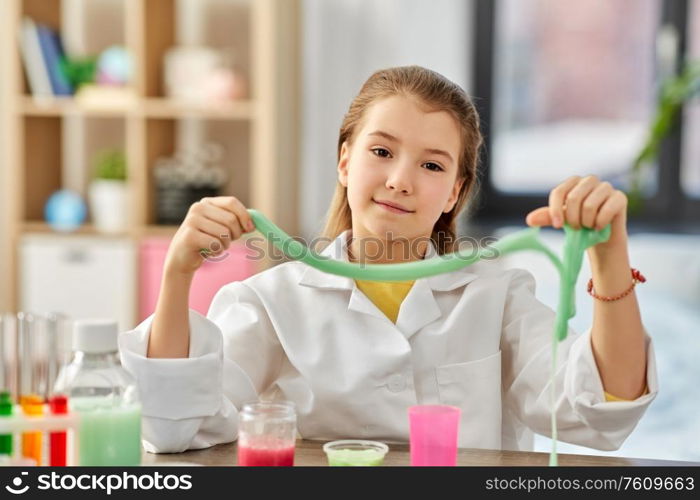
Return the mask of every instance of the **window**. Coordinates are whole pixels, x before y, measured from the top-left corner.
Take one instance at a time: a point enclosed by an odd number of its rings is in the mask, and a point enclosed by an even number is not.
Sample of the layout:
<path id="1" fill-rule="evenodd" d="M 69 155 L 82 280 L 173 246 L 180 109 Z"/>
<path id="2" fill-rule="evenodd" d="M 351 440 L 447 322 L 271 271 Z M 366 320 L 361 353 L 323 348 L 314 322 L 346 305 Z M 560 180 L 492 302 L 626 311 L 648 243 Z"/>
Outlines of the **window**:
<path id="1" fill-rule="evenodd" d="M 661 0 L 602 0 L 579 2 L 552 0 L 501 0 L 498 5 L 495 22 L 495 58 L 493 91 L 492 144 L 492 178 L 495 189 L 510 192 L 546 192 L 567 177 L 577 174 L 593 174 L 621 185 L 635 156 L 642 146 L 655 101 L 653 72 L 655 37 L 661 14 Z"/>
<path id="2" fill-rule="evenodd" d="M 684 116 L 684 125 L 681 179 L 684 192 L 689 196 L 695 198 L 700 198 L 700 97 L 696 97 L 686 105 Z M 688 49 L 690 60 L 700 61 L 700 0 L 694 0 L 690 8 L 688 26 Z"/>
<path id="3" fill-rule="evenodd" d="M 673 0 L 475 0 L 475 42 L 473 47 L 474 79 L 472 94 L 481 116 L 486 146 L 481 161 L 481 197 L 475 208 L 481 223 L 488 224 L 521 218 L 526 212 L 546 204 L 548 191 L 571 175 L 594 174 L 623 190 L 629 186 L 631 168 L 646 139 L 656 113 L 660 82 L 687 58 L 700 59 L 700 0 L 679 1 Z M 644 202 L 639 212 L 630 213 L 630 222 L 667 230 L 696 230 L 700 215 L 700 97 L 686 104 L 660 145 L 656 163 L 646 170 L 642 183 Z"/>

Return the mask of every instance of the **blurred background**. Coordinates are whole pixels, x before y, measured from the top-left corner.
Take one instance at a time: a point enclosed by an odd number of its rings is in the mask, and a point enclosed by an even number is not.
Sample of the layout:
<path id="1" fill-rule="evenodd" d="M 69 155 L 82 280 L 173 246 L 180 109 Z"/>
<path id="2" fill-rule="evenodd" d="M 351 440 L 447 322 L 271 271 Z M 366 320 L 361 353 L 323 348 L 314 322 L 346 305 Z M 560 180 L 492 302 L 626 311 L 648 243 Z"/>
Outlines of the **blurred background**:
<path id="1" fill-rule="evenodd" d="M 352 98 L 373 70 L 415 63 L 438 71 L 468 90 L 479 110 L 486 139 L 480 170 L 480 189 L 460 222 L 461 235 L 499 236 L 523 227 L 526 213 L 546 203 L 549 190 L 570 175 L 594 174 L 629 192 L 631 207 L 629 228 L 631 261 L 649 280 L 637 289 L 645 326 L 654 339 L 662 391 L 637 429 L 615 455 L 700 461 L 700 399 L 696 388 L 700 375 L 700 183 L 700 0 L 232 0 L 3 0 L 0 9 L 0 312 L 60 313 L 70 318 L 106 316 L 118 319 L 122 329 L 131 328 L 154 310 L 166 248 L 189 204 L 208 195 L 235 195 L 251 208 L 259 209 L 290 234 L 310 239 L 320 232 L 336 181 L 336 141 L 341 120 Z M 276 263 L 248 259 L 252 247 L 241 240 L 222 262 L 207 262 L 194 280 L 191 306 L 205 313 L 215 292 L 226 282 L 243 279 Z M 527 268 L 537 276 L 539 299 L 556 308 L 557 277 L 550 265 L 537 255 L 520 253 L 503 260 L 503 265 Z M 588 329 L 592 312 L 591 300 L 583 291 L 590 272 L 585 266 L 578 286 L 576 331 Z M 562 248 L 559 231 L 542 231 L 552 248 Z M 11 335 L 0 338 L 0 354 L 6 367 Z M 598 454 L 602 452 L 563 444 L 560 451 Z M 548 451 L 549 439 L 537 439 L 538 450 Z"/>

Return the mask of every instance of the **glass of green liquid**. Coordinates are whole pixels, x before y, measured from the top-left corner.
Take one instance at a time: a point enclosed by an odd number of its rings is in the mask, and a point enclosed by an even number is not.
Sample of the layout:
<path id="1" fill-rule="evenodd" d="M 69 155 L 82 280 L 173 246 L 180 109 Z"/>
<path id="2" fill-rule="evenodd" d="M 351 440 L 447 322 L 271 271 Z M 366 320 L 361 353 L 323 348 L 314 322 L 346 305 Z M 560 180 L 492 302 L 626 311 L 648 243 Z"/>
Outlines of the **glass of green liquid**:
<path id="1" fill-rule="evenodd" d="M 329 466 L 379 466 L 383 464 L 384 457 L 389 449 L 387 445 L 383 443 L 375 441 L 359 440 L 340 440 L 326 443 L 323 447 L 328 459 Z"/>

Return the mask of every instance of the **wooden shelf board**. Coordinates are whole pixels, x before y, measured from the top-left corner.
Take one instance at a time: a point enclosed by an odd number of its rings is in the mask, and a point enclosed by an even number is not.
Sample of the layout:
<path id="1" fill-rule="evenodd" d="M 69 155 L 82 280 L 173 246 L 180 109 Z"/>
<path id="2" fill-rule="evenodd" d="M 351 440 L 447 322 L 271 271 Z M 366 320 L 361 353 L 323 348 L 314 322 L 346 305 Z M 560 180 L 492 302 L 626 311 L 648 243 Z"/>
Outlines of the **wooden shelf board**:
<path id="1" fill-rule="evenodd" d="M 48 223 L 41 221 L 25 221 L 20 226 L 20 231 L 25 234 L 30 233 L 53 234 L 57 236 L 86 235 L 90 235 L 108 237 L 112 238 L 117 237 L 128 237 L 129 233 L 108 234 L 99 232 L 93 224 L 84 224 L 75 230 L 70 232 L 66 232 L 54 231 Z"/>
<path id="2" fill-rule="evenodd" d="M 140 115 L 147 118 L 168 119 L 195 118 L 225 120 L 249 120 L 253 118 L 254 112 L 254 105 L 252 101 L 229 102 L 216 105 L 200 105 L 180 102 L 164 98 L 146 98 L 130 106 L 86 105 L 70 97 L 63 97 L 38 99 L 28 96 L 24 96 L 20 98 L 21 104 L 20 111 L 24 116 L 53 117 L 60 117 L 70 115 L 82 115 L 100 117 L 125 117 L 131 115 Z"/>
<path id="3" fill-rule="evenodd" d="M 179 226 L 173 225 L 163 225 L 152 224 L 143 227 L 140 233 L 142 237 L 173 237 Z"/>
<path id="4" fill-rule="evenodd" d="M 41 99 L 26 96 L 21 98 L 21 113 L 26 116 L 49 117 L 60 117 L 72 115 L 82 115 L 100 117 L 124 117 L 129 114 L 131 110 L 123 107 L 93 106 L 87 106 L 83 105 L 71 98 L 67 97 L 61 97 Z"/>
<path id="5" fill-rule="evenodd" d="M 150 118 L 198 118 L 217 119 L 248 120 L 253 118 L 254 110 L 254 106 L 253 102 L 248 100 L 227 102 L 210 105 L 181 102 L 165 98 L 148 98 L 144 100 L 144 114 Z"/>

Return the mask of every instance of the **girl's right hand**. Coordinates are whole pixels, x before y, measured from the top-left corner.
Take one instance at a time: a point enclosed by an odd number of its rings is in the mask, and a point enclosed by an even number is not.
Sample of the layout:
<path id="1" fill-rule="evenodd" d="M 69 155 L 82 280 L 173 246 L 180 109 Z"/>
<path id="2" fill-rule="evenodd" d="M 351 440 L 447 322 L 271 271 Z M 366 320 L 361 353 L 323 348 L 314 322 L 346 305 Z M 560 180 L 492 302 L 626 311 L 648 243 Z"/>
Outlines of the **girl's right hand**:
<path id="1" fill-rule="evenodd" d="M 186 275 L 193 275 L 207 257 L 215 257 L 228 249 L 232 242 L 239 238 L 244 234 L 255 230 L 255 226 L 246 208 L 237 198 L 229 196 L 204 198 L 191 206 L 183 222 L 172 239 L 166 256 L 164 269 L 164 273 L 178 273 Z"/>

